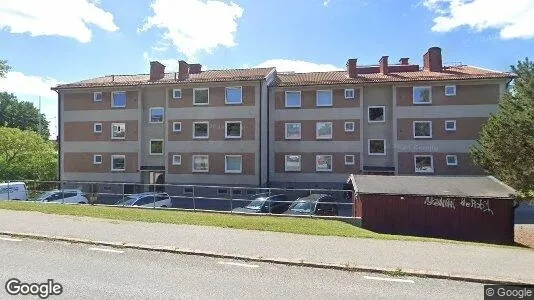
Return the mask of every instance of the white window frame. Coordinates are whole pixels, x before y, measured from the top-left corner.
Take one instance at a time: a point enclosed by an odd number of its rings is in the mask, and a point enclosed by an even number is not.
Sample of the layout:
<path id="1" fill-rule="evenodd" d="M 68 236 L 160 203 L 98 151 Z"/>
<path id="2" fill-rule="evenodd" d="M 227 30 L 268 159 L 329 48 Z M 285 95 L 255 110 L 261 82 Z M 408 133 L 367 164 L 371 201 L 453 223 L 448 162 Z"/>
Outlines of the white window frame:
<path id="1" fill-rule="evenodd" d="M 345 155 L 344 158 L 344 164 L 347 165 L 354 165 L 355 163 L 355 155 Z M 353 160 L 351 161 L 347 161 L 347 158 L 351 158 Z"/>
<path id="2" fill-rule="evenodd" d="M 412 89 L 412 100 L 413 104 L 418 105 L 425 105 L 432 104 L 432 86 L 414 86 Z M 415 99 L 416 99 L 415 94 L 415 90 L 418 88 L 427 88 L 430 90 L 429 93 L 429 102 L 416 102 Z"/>
<path id="3" fill-rule="evenodd" d="M 111 94 L 111 107 L 114 108 L 125 108 L 127 103 L 126 91 L 113 91 Z M 123 106 L 119 106 L 115 105 L 114 100 L 114 95 L 120 93 L 124 93 L 125 97 L 125 102 Z"/>
<path id="4" fill-rule="evenodd" d="M 175 154 L 173 155 L 172 156 L 172 165 L 181 165 L 182 161 L 182 155 L 179 155 Z"/>
<path id="5" fill-rule="evenodd" d="M 354 99 L 355 97 L 355 89 L 344 89 L 344 98 L 347 99 Z M 352 96 L 351 97 L 347 97 L 347 92 L 352 92 Z"/>
<path id="6" fill-rule="evenodd" d="M 94 154 L 93 157 L 93 164 L 96 165 L 101 165 L 103 160 L 103 158 L 101 154 Z M 97 157 L 101 158 L 100 159 L 100 161 L 97 161 Z"/>
<path id="7" fill-rule="evenodd" d="M 225 155 L 225 173 L 229 173 L 238 174 L 242 173 L 243 167 L 243 159 L 242 155 Z M 238 170 L 230 170 L 228 169 L 227 160 L 229 158 L 239 158 L 241 162 L 240 163 L 240 169 Z"/>
<path id="8" fill-rule="evenodd" d="M 93 123 L 93 133 L 102 133 L 103 129 L 103 124 L 101 123 Z M 97 126 L 100 126 L 100 130 L 97 130 Z"/>
<path id="9" fill-rule="evenodd" d="M 332 172 L 333 166 L 333 156 L 328 154 L 318 154 L 317 156 L 316 154 L 315 162 L 316 168 L 316 172 Z M 317 163 L 317 161 L 320 156 L 330 157 L 331 164 L 329 169 L 319 169 Z"/>
<path id="10" fill-rule="evenodd" d="M 302 166 L 302 157 L 301 155 L 297 155 L 289 154 L 284 156 L 284 171 L 287 172 L 301 172 Z M 299 165 L 298 170 L 288 170 L 287 165 L 287 160 L 289 156 L 297 156 L 299 159 Z"/>
<path id="11" fill-rule="evenodd" d="M 181 99 L 182 97 L 182 90 L 180 89 L 173 89 L 172 92 L 172 98 L 175 99 Z M 179 94 L 179 97 L 176 97 L 176 92 L 179 92 L 180 96 Z"/>
<path id="12" fill-rule="evenodd" d="M 432 137 L 432 121 L 413 121 L 412 126 L 413 134 L 413 138 L 416 139 L 431 139 Z M 424 123 L 429 124 L 429 136 L 416 136 L 416 132 L 415 127 L 416 129 L 416 123 Z"/>
<path id="13" fill-rule="evenodd" d="M 387 143 L 385 139 L 368 139 L 368 155 L 377 156 L 386 156 L 387 154 Z M 384 143 L 384 152 L 382 153 L 371 153 L 371 146 L 370 148 L 371 141 L 383 141 Z"/>
<path id="14" fill-rule="evenodd" d="M 446 131 L 452 132 L 456 131 L 456 120 L 445 120 L 444 124 L 445 130 Z M 454 125 L 453 128 L 447 128 L 447 123 L 452 123 Z"/>
<path id="15" fill-rule="evenodd" d="M 445 96 L 456 96 L 457 90 L 456 85 L 446 85 L 444 91 Z M 447 88 L 453 88 L 454 92 L 450 94 L 447 93 Z"/>
<path id="16" fill-rule="evenodd" d="M 164 123 L 165 119 L 165 108 L 163 107 L 150 107 L 149 110 L 149 123 L 154 124 L 159 124 Z M 162 117 L 162 121 L 152 121 L 152 111 L 156 109 L 162 109 L 163 111 Z"/>
<path id="17" fill-rule="evenodd" d="M 347 132 L 355 132 L 355 122 L 351 121 L 346 121 L 348 122 L 344 122 L 344 131 Z M 349 125 L 352 125 L 352 129 L 349 128 L 348 130 L 347 126 Z"/>
<path id="18" fill-rule="evenodd" d="M 446 162 L 447 166 L 457 166 L 458 164 L 458 160 L 457 155 L 446 155 Z M 449 163 L 449 158 L 454 158 L 454 162 L 453 163 Z"/>
<path id="19" fill-rule="evenodd" d="M 200 121 L 198 122 L 193 122 L 193 126 L 192 131 L 193 139 L 209 139 L 209 121 Z M 196 136 L 195 133 L 195 125 L 198 124 L 207 124 L 207 135 L 205 136 Z"/>
<path id="20" fill-rule="evenodd" d="M 302 104 L 302 96 L 301 91 L 285 91 L 285 100 L 284 98 L 285 103 L 284 103 L 286 108 L 300 108 Z M 289 93 L 298 93 L 299 95 L 299 104 L 297 105 L 288 105 L 287 100 L 287 94 Z"/>
<path id="21" fill-rule="evenodd" d="M 209 88 L 194 88 L 193 91 L 193 105 L 198 106 L 202 106 L 209 105 L 209 101 L 210 95 Z M 207 90 L 208 92 L 207 103 L 197 103 L 196 100 L 196 91 L 200 91 L 202 90 Z"/>
<path id="22" fill-rule="evenodd" d="M 415 173 L 434 173 L 433 155 L 414 155 L 414 169 Z M 431 158 L 430 163 L 431 161 L 431 166 L 430 164 L 431 170 L 429 171 L 425 171 L 417 170 L 417 162 L 416 162 L 418 157 L 429 157 Z"/>
<path id="23" fill-rule="evenodd" d="M 172 124 L 173 132 L 181 132 L 182 130 L 182 122 L 173 122 Z M 179 128 L 180 126 L 179 130 L 176 130 L 176 125 L 178 125 L 179 123 Z"/>
<path id="24" fill-rule="evenodd" d="M 333 105 L 333 93 L 331 89 L 326 89 L 324 90 L 317 90 L 316 93 L 316 106 L 319 107 L 332 107 Z M 322 92 L 326 92 L 330 94 L 330 104 L 319 104 L 319 93 L 321 93 Z"/>
<path id="25" fill-rule="evenodd" d="M 385 123 L 386 119 L 386 107 L 384 106 L 368 106 L 367 110 L 368 112 L 368 123 Z M 370 117 L 370 109 L 372 109 L 373 108 L 381 108 L 383 112 L 383 120 L 375 121 L 371 120 Z"/>
<path id="26" fill-rule="evenodd" d="M 94 92 L 93 95 L 93 102 L 102 102 L 103 100 L 103 96 L 102 92 Z M 100 99 L 98 101 L 97 96 L 98 95 L 100 95 Z"/>
<path id="27" fill-rule="evenodd" d="M 163 155 L 165 151 L 164 150 L 164 139 L 150 139 L 149 142 L 149 153 L 150 155 L 159 156 Z M 152 142 L 161 142 L 162 144 L 162 152 L 160 153 L 156 153 L 152 152 Z"/>
<path id="28" fill-rule="evenodd" d="M 192 166 L 192 172 L 199 173 L 208 173 L 209 171 L 209 155 L 193 155 L 192 158 L 191 162 Z M 205 170 L 195 170 L 195 158 L 197 158 L 198 157 L 206 157 L 207 159 L 207 169 Z"/>
<path id="29" fill-rule="evenodd" d="M 126 156 L 124 155 L 111 155 L 111 167 L 110 165 L 111 171 L 125 171 L 126 169 Z M 124 169 L 114 169 L 114 162 L 113 164 L 115 158 L 122 158 L 124 161 Z"/>
<path id="30" fill-rule="evenodd" d="M 300 140 L 302 136 L 302 125 L 301 123 L 293 122 L 288 122 L 290 123 L 285 123 L 285 139 L 290 140 Z M 298 138 L 296 137 L 288 137 L 288 126 L 290 125 L 298 125 L 299 129 L 299 134 Z"/>
<path id="31" fill-rule="evenodd" d="M 111 139 L 120 140 L 124 140 L 126 137 L 126 123 L 112 123 L 111 126 Z M 114 137 L 114 127 L 117 125 L 122 125 L 124 129 L 124 137 Z"/>
<path id="32" fill-rule="evenodd" d="M 230 87 L 225 87 L 225 104 L 232 105 L 238 105 L 243 103 L 243 91 L 242 86 L 228 86 Z M 241 94 L 240 101 L 238 102 L 228 102 L 227 95 L 227 90 L 229 89 L 239 89 Z"/>
<path id="33" fill-rule="evenodd" d="M 228 139 L 240 139 L 242 138 L 242 134 L 243 128 L 242 121 L 225 121 L 225 138 Z M 239 136 L 230 136 L 228 135 L 228 131 L 227 129 L 229 124 L 238 124 L 240 125 Z"/>
<path id="34" fill-rule="evenodd" d="M 322 122 L 316 122 L 316 139 L 321 140 L 325 139 L 326 140 L 332 139 L 333 135 L 333 122 L 326 122 L 320 121 Z M 319 134 L 319 124 L 321 123 L 325 123 L 330 124 L 331 130 L 330 135 L 328 136 L 324 136 L 320 137 Z"/>

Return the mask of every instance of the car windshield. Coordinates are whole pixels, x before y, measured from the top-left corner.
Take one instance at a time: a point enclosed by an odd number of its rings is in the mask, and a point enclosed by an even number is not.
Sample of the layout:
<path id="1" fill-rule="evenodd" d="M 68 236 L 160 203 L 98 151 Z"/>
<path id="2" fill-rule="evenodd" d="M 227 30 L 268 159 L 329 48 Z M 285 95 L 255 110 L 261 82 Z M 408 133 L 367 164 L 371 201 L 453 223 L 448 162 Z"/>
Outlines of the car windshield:
<path id="1" fill-rule="evenodd" d="M 56 192 L 52 191 L 47 191 L 49 192 L 45 192 L 41 194 L 37 197 L 37 200 L 41 201 L 50 196 L 51 195 L 52 195 Z"/>
<path id="2" fill-rule="evenodd" d="M 290 207 L 289 209 L 292 211 L 305 212 L 310 212 L 312 208 L 312 204 L 311 202 L 303 201 L 297 201 L 299 202 L 294 202 Z"/>
<path id="3" fill-rule="evenodd" d="M 267 198 L 261 197 L 262 198 L 257 198 L 249 203 L 246 207 L 246 208 L 251 209 L 260 209 L 265 202 Z"/>
<path id="4" fill-rule="evenodd" d="M 121 200 L 120 200 L 115 204 L 120 205 L 131 205 L 139 198 L 132 196 L 126 196 L 128 197 L 125 197 Z"/>

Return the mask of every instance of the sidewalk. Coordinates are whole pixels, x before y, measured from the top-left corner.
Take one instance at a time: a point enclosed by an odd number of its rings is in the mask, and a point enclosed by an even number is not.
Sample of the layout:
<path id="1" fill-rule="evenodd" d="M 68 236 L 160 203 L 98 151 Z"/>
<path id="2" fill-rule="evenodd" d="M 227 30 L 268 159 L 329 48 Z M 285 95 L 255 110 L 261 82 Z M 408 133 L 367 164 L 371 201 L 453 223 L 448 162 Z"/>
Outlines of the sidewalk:
<path id="1" fill-rule="evenodd" d="M 214 227 L 134 222 L 46 214 L 31 212 L 0 210 L 0 232 L 23 233 L 120 243 L 137 244 L 158 247 L 175 247 L 180 249 L 250 257 L 298 262 L 344 265 L 384 269 L 400 269 L 404 271 L 424 272 L 438 274 L 516 282 L 534 283 L 534 251 L 529 249 L 430 242 L 400 241 L 300 235 L 294 234 L 230 229 Z"/>

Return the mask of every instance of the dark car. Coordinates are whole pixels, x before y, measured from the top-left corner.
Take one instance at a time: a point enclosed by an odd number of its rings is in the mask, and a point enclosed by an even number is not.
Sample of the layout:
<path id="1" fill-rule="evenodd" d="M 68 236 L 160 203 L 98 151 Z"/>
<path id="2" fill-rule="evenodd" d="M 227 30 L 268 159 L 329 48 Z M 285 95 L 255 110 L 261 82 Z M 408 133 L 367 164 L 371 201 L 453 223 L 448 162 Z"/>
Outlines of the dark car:
<path id="1" fill-rule="evenodd" d="M 245 206 L 236 208 L 231 211 L 235 212 L 258 213 L 268 213 L 279 214 L 283 213 L 288 209 L 291 202 L 287 196 L 283 194 L 272 195 L 264 194 L 258 194 L 253 196 L 253 200 Z"/>
<path id="2" fill-rule="evenodd" d="M 337 200 L 331 196 L 326 194 L 311 194 L 311 195 L 299 198 L 291 204 L 289 208 L 284 214 L 303 215 L 310 215 L 333 216 L 338 216 L 338 209 Z"/>

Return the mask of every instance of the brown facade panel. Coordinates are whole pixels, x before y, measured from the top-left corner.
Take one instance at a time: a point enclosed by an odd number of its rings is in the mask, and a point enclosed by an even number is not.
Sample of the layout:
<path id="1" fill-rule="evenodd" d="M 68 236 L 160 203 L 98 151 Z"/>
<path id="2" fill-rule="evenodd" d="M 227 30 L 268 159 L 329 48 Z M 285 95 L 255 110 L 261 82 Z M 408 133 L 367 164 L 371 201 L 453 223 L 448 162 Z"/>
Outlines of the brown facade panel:
<path id="1" fill-rule="evenodd" d="M 102 93 L 102 101 L 94 102 L 94 93 L 99 91 L 90 92 L 63 92 L 63 105 L 65 111 L 96 110 L 110 110 L 131 109 L 135 109 L 139 107 L 138 95 L 138 91 L 126 91 L 126 108 L 111 108 L 111 96 L 112 92 L 107 91 Z"/>
<path id="2" fill-rule="evenodd" d="M 484 85 L 456 85 L 456 96 L 445 96 L 445 85 L 441 86 L 432 86 L 431 98 L 432 104 L 413 104 L 413 87 L 398 87 L 396 90 L 396 98 L 397 106 L 413 106 L 436 105 L 469 105 L 492 104 L 498 104 L 500 96 L 499 84 L 488 84 Z M 419 86 L 424 86 L 424 84 L 420 84 Z"/>
<path id="3" fill-rule="evenodd" d="M 168 120 L 168 141 L 185 141 L 198 140 L 193 137 L 193 126 L 194 122 L 209 122 L 208 139 L 197 139 L 200 140 L 228 140 L 230 143 L 233 139 L 237 141 L 244 140 L 255 140 L 255 119 L 248 119 L 230 118 L 226 119 L 213 119 L 181 120 Z M 226 127 L 224 123 L 228 121 L 241 121 L 241 138 L 225 138 Z M 173 122 L 181 122 L 181 131 L 177 132 L 173 131 Z"/>
<path id="4" fill-rule="evenodd" d="M 254 106 L 256 103 L 256 86 L 242 86 L 242 104 L 225 104 L 225 87 L 212 87 L 206 86 L 205 88 L 209 88 L 209 104 L 204 106 Z M 168 108 L 177 108 L 192 107 L 201 106 L 203 105 L 193 105 L 193 89 L 191 88 L 181 89 L 182 97 L 178 99 L 173 99 L 173 88 L 169 88 L 168 103 Z M 203 88 L 205 87 L 198 87 Z"/>
<path id="5" fill-rule="evenodd" d="M 92 122 L 64 122 L 64 141 L 107 141 L 111 142 L 130 141 L 138 141 L 138 121 L 96 121 Z M 125 133 L 125 139 L 111 139 L 112 123 L 124 123 L 126 128 Z M 102 123 L 102 132 L 98 133 L 94 133 L 94 123 Z"/>
<path id="6" fill-rule="evenodd" d="M 424 152 L 413 153 L 403 152 L 398 152 L 398 175 L 412 175 L 416 174 L 427 175 L 480 175 L 485 174 L 483 170 L 473 164 L 469 153 L 444 153 L 436 152 L 432 153 Z M 432 155 L 434 173 L 416 173 L 415 168 L 414 155 Z M 448 166 L 446 160 L 446 155 L 457 155 L 457 166 Z"/>
<path id="7" fill-rule="evenodd" d="M 300 153 L 298 152 L 284 153 L 279 152 L 275 154 L 275 173 L 325 173 L 349 174 L 358 173 L 360 169 L 360 155 L 358 152 L 346 153 L 312 153 L 308 152 Z M 285 172 L 285 155 L 301 155 L 301 171 L 299 172 L 291 171 Z M 316 155 L 332 155 L 332 171 L 330 172 L 316 170 Z M 345 155 L 354 155 L 354 164 L 345 165 Z"/>
<path id="8" fill-rule="evenodd" d="M 420 140 L 421 138 L 414 138 L 413 133 L 413 121 L 432 121 L 432 140 L 472 140 L 477 139 L 484 124 L 488 118 L 482 117 L 465 117 L 463 118 L 419 118 L 415 119 L 401 118 L 397 119 L 397 136 L 398 140 Z M 449 131 L 445 130 L 445 121 L 456 120 L 456 131 Z M 426 139 L 430 138 L 422 138 Z"/>
<path id="9" fill-rule="evenodd" d="M 317 107 L 317 99 L 316 95 L 318 90 L 327 90 L 322 88 L 318 88 L 317 90 L 301 90 L 301 109 L 318 109 L 331 107 L 338 108 L 356 108 L 360 106 L 360 101 L 362 94 L 361 88 L 354 88 L 354 98 L 346 99 L 344 93 L 345 89 L 332 89 L 332 106 L 322 107 Z M 275 94 L 275 109 L 286 109 L 285 104 L 285 91 L 277 91 Z M 291 91 L 299 91 L 298 87 L 294 87 L 296 88 Z M 286 108 L 289 109 L 299 109 L 297 108 Z"/>
<path id="10" fill-rule="evenodd" d="M 120 172 L 131 173 L 138 173 L 138 153 L 89 153 L 85 152 L 75 153 L 68 152 L 64 154 L 64 158 L 63 162 L 64 166 L 64 172 L 100 173 Z M 111 171 L 111 155 L 125 155 L 126 159 L 125 166 L 125 171 Z M 102 163 L 94 165 L 94 154 L 102 155 Z"/>
<path id="11" fill-rule="evenodd" d="M 350 120 L 311 120 L 279 121 L 275 121 L 275 140 L 280 141 L 285 140 L 285 123 L 301 123 L 301 141 L 316 141 L 320 142 L 325 140 L 323 139 L 317 139 L 316 130 L 316 122 L 332 122 L 332 138 L 325 141 L 356 141 L 360 140 L 360 119 L 352 119 Z M 354 122 L 354 131 L 345 132 L 345 122 Z M 296 139 L 287 139 L 291 141 Z"/>
<path id="12" fill-rule="evenodd" d="M 198 174 L 225 175 L 229 176 L 238 175 L 255 175 L 255 153 L 200 153 L 202 152 L 194 153 L 189 153 L 169 152 L 168 157 L 168 173 L 175 174 L 197 174 L 197 172 L 193 172 L 192 159 L 193 155 L 208 155 L 209 165 L 209 172 L 198 172 Z M 242 173 L 225 173 L 225 155 L 242 155 Z M 181 155 L 181 165 L 173 165 L 173 155 Z"/>

